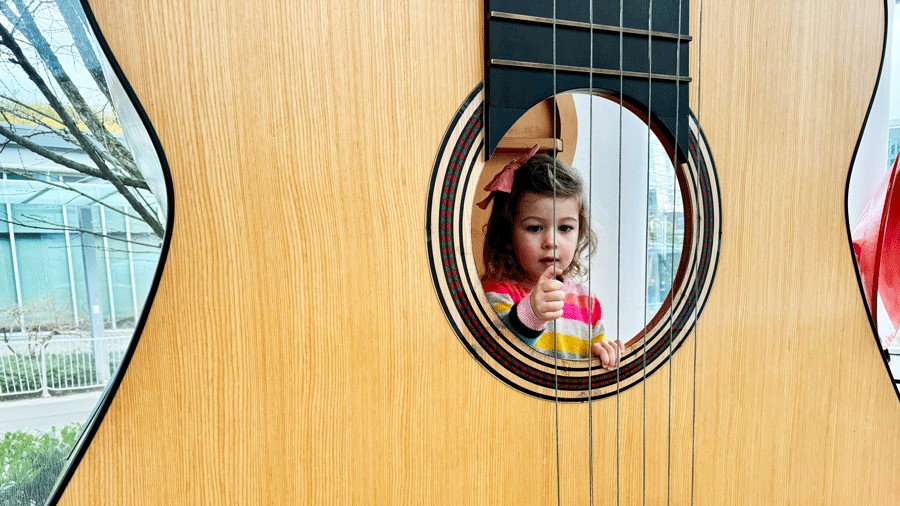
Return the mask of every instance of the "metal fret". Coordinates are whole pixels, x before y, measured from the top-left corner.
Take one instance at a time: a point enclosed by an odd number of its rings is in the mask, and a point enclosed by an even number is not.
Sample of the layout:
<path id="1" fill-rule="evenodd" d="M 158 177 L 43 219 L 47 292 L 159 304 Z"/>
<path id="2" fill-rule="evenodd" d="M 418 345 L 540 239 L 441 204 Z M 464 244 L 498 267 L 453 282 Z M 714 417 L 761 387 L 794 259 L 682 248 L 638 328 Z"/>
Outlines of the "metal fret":
<path id="1" fill-rule="evenodd" d="M 619 76 L 641 78 L 647 79 L 648 78 L 680 82 L 690 82 L 691 78 L 687 76 L 678 76 L 666 74 L 652 74 L 644 72 L 626 71 L 611 70 L 607 69 L 565 65 L 555 65 L 542 63 L 521 61 L 500 59 L 491 59 L 489 64 L 501 66 L 524 68 L 548 70 L 556 69 L 557 71 L 582 73 L 587 74 L 593 72 L 593 74 L 617 77 Z"/>
<path id="2" fill-rule="evenodd" d="M 620 27 L 620 26 L 597 24 L 569 20 L 555 19 L 556 26 L 562 26 L 586 29 L 592 29 L 596 31 L 637 35 L 641 35 L 655 38 L 685 41 L 691 41 L 692 37 L 690 35 L 667 32 L 651 31 L 643 29 Z M 550 18 L 495 11 L 490 11 L 490 18 L 495 19 L 501 19 L 551 25 L 554 25 L 554 20 Z"/>

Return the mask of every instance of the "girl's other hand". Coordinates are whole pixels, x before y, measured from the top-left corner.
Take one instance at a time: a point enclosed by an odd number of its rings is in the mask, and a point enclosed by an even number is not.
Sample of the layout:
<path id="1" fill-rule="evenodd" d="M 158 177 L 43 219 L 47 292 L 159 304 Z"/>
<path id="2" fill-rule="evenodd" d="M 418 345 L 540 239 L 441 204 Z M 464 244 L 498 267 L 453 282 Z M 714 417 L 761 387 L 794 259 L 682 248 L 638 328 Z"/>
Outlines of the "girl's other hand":
<path id="1" fill-rule="evenodd" d="M 548 266 L 537 282 L 529 297 L 532 308 L 535 314 L 540 320 L 545 322 L 555 320 L 561 317 L 563 313 L 564 298 L 563 283 L 555 278 L 562 274 L 563 270 L 557 267 L 552 266 Z"/>
<path id="2" fill-rule="evenodd" d="M 607 369 L 612 369 L 617 367 L 619 361 L 625 350 L 625 344 L 618 340 L 614 341 L 607 339 L 593 344 L 591 348 L 591 354 L 595 357 L 599 358 L 601 362 L 601 366 Z"/>

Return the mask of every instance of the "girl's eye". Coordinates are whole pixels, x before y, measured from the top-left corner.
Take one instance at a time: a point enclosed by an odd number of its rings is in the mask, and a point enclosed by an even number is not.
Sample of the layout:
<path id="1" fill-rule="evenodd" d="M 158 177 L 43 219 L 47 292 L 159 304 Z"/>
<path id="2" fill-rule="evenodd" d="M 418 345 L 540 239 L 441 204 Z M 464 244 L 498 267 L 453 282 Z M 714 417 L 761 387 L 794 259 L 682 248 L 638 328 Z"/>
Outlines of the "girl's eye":
<path id="1" fill-rule="evenodd" d="M 557 229 L 561 232 L 569 232 L 575 229 L 574 228 L 572 225 L 562 225 Z"/>
<path id="2" fill-rule="evenodd" d="M 527 225 L 525 228 L 527 232 L 534 233 L 536 233 L 542 231 L 542 227 L 538 225 Z"/>

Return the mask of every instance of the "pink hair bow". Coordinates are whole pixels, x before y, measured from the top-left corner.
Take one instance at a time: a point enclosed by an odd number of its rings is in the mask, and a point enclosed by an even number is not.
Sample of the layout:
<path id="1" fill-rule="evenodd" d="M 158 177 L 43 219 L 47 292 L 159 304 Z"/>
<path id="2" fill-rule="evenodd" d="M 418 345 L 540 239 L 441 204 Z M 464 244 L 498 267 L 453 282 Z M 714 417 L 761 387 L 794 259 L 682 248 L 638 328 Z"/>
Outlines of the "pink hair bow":
<path id="1" fill-rule="evenodd" d="M 490 192 L 488 196 L 482 201 L 477 203 L 478 207 L 485 209 L 494 196 L 494 192 L 499 191 L 507 193 L 511 192 L 515 174 L 518 169 L 539 151 L 539 145 L 537 144 L 532 147 L 530 151 L 521 157 L 507 164 L 492 180 L 483 190 Z"/>

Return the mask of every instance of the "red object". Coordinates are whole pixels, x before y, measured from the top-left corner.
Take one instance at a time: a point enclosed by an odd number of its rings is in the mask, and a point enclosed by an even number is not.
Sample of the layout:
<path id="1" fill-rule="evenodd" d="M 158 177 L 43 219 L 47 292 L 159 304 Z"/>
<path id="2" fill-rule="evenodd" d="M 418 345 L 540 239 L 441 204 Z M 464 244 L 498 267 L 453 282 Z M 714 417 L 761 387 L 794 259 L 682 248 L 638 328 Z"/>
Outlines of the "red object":
<path id="1" fill-rule="evenodd" d="M 501 191 L 507 193 L 511 192 L 514 179 L 515 171 L 525 163 L 539 151 L 539 145 L 535 144 L 528 153 L 517 159 L 507 164 L 491 181 L 483 190 L 490 192 L 488 196 L 482 201 L 476 204 L 482 209 L 485 209 L 493 197 L 495 191 Z"/>
<path id="2" fill-rule="evenodd" d="M 866 298 L 871 314 L 877 315 L 877 302 L 879 297 L 895 330 L 891 335 L 881 336 L 882 344 L 885 348 L 898 336 L 900 325 L 900 173 L 897 168 L 900 163 L 900 152 L 893 165 L 879 185 L 852 232 L 854 249 Z"/>

